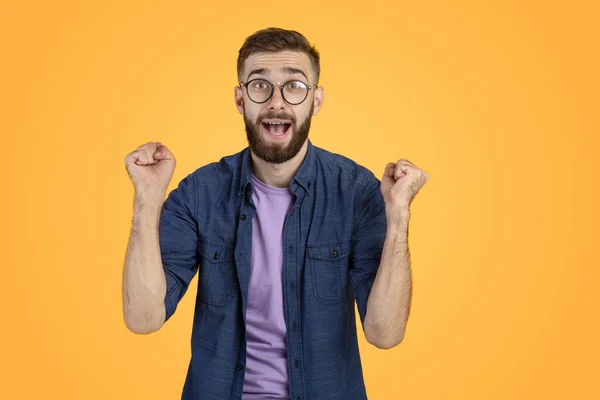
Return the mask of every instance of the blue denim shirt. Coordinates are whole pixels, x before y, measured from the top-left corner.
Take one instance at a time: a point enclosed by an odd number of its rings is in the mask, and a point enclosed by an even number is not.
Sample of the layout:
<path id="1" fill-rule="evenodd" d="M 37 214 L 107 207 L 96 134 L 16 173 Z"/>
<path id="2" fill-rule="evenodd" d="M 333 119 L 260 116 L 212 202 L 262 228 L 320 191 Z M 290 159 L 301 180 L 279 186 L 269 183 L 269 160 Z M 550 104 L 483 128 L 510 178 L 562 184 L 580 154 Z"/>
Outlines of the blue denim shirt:
<path id="1" fill-rule="evenodd" d="M 314 146 L 309 139 L 307 155 L 290 184 L 294 204 L 285 220 L 283 232 L 283 301 L 286 329 L 290 399 L 362 400 L 367 398 L 358 346 L 354 304 L 356 300 L 362 327 L 367 309 L 367 302 L 380 262 L 386 231 L 385 207 L 378 180 L 369 170 L 344 157 Z M 252 218 L 256 215 L 252 201 L 251 162 L 249 147 L 240 152 L 200 168 L 185 177 L 169 195 L 163 205 L 159 228 L 161 253 L 167 284 L 165 303 L 167 321 L 171 317 L 197 271 L 199 275 L 191 344 L 191 358 L 182 396 L 184 400 L 227 400 L 242 399 L 246 353 L 245 312 L 247 304 L 251 262 Z"/>

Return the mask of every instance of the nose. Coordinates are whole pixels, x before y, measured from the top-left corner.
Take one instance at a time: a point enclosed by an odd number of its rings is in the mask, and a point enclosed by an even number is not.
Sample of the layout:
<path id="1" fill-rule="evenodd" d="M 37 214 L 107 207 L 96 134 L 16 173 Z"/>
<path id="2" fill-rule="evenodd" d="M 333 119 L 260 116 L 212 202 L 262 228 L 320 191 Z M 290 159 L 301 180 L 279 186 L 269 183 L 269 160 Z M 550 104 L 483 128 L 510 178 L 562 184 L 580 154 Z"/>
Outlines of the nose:
<path id="1" fill-rule="evenodd" d="M 279 85 L 276 85 L 272 96 L 269 102 L 268 108 L 271 110 L 280 110 L 284 108 L 285 106 L 285 102 L 282 96 L 282 93 L 280 88 Z"/>

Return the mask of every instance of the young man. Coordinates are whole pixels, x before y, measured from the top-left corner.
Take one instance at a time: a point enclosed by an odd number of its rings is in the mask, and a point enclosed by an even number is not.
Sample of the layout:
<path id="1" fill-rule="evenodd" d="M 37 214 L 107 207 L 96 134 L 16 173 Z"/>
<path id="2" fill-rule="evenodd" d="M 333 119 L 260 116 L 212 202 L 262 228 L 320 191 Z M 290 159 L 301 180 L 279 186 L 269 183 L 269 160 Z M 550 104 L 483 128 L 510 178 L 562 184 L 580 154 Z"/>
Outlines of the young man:
<path id="1" fill-rule="evenodd" d="M 166 146 L 157 142 L 146 143 L 125 157 L 126 167 L 135 187 L 134 219 L 124 269 L 123 290 L 124 316 L 127 327 L 136 334 L 156 331 L 171 317 L 196 272 L 200 271 L 192 338 L 192 355 L 182 396 L 184 400 L 265 399 L 328 399 L 361 400 L 367 398 L 358 348 L 354 302 L 358 305 L 361 324 L 368 342 L 380 348 L 392 348 L 403 340 L 411 303 L 411 276 L 407 237 L 410 201 L 429 178 L 426 173 L 405 159 L 386 165 L 381 182 L 367 169 L 346 158 L 313 146 L 308 137 L 311 119 L 323 105 L 323 88 L 319 86 L 319 54 L 300 33 L 271 27 L 248 36 L 238 55 L 238 85 L 235 89 L 235 104 L 244 118 L 249 148 L 203 167 L 185 177 L 163 203 L 176 161 Z"/>

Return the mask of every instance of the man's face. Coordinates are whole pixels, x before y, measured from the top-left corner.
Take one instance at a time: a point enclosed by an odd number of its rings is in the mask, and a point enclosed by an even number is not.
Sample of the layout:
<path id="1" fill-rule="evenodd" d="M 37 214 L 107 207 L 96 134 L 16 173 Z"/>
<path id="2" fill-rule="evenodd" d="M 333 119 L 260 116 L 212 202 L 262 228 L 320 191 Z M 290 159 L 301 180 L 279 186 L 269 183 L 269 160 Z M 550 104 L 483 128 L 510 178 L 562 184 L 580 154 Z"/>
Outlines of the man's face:
<path id="1" fill-rule="evenodd" d="M 322 105 L 323 93 L 322 87 L 310 89 L 306 98 L 302 103 L 295 105 L 286 102 L 277 83 L 283 84 L 291 80 L 298 80 L 312 87 L 316 82 L 316 77 L 309 58 L 306 54 L 300 52 L 285 51 L 276 53 L 255 53 L 246 59 L 241 81 L 246 82 L 259 78 L 264 79 L 276 85 L 272 97 L 266 102 L 259 104 L 250 99 L 245 88 L 235 87 L 235 96 L 237 108 L 244 118 L 248 142 L 253 153 L 258 157 L 266 162 L 279 164 L 289 160 L 298 154 L 305 142 L 308 136 L 312 116 L 317 114 Z M 263 100 L 253 96 L 254 100 Z"/>

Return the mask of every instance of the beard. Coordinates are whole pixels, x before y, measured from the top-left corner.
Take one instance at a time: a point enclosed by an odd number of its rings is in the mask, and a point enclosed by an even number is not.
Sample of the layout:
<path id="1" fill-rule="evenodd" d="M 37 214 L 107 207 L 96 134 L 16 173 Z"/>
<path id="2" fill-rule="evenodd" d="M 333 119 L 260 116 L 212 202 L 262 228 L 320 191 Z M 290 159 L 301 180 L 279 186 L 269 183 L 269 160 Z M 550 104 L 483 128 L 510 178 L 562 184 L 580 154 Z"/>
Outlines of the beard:
<path id="1" fill-rule="evenodd" d="M 294 116 L 283 113 L 277 113 L 270 111 L 261 116 L 257 117 L 256 121 L 252 122 L 244 115 L 244 119 L 247 138 L 251 150 L 257 157 L 268 163 L 280 164 L 290 160 L 297 155 L 308 137 L 314 105 L 312 103 L 310 111 L 305 121 L 299 127 Z M 282 119 L 291 121 L 291 138 L 288 144 L 268 143 L 264 138 L 262 130 L 262 119 Z"/>

